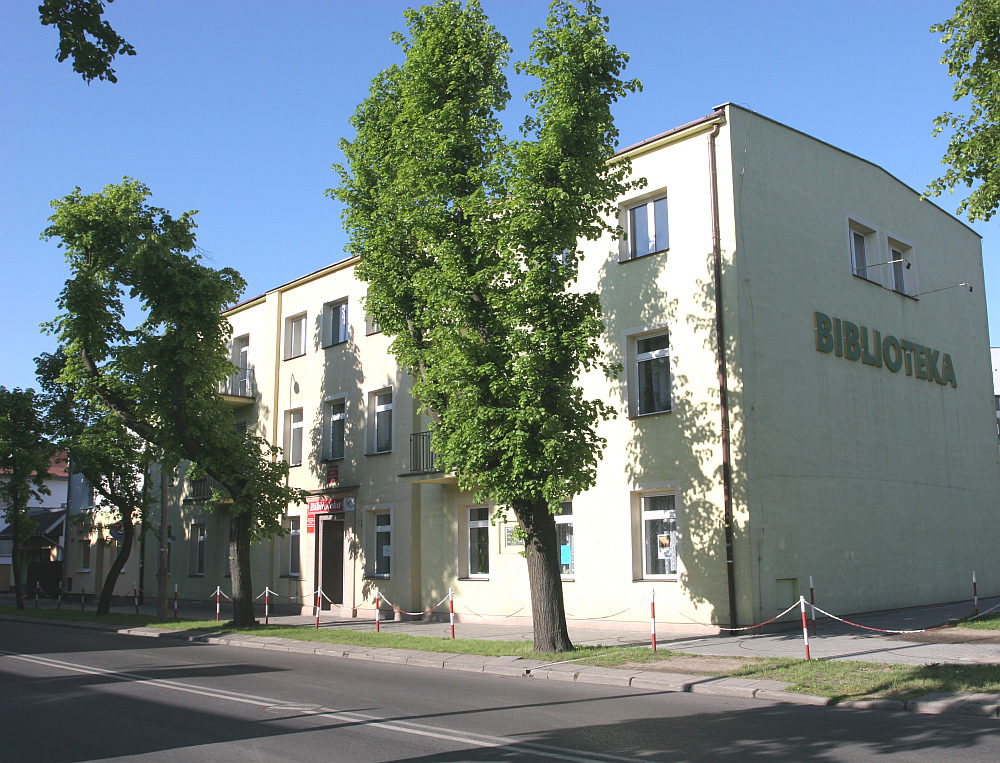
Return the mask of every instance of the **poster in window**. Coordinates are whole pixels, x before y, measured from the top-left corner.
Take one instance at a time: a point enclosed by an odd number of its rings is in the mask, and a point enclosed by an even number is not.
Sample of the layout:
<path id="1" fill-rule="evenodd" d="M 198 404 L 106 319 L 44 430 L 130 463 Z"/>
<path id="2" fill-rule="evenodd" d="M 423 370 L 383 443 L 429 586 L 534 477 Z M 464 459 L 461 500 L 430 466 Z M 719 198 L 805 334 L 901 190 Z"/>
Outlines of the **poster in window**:
<path id="1" fill-rule="evenodd" d="M 658 558 L 662 560 L 668 560 L 673 558 L 674 550 L 672 546 L 672 539 L 670 534 L 661 534 L 657 536 Z"/>
<path id="2" fill-rule="evenodd" d="M 572 564 L 572 546 L 568 544 L 560 546 L 560 565 L 568 565 Z"/>

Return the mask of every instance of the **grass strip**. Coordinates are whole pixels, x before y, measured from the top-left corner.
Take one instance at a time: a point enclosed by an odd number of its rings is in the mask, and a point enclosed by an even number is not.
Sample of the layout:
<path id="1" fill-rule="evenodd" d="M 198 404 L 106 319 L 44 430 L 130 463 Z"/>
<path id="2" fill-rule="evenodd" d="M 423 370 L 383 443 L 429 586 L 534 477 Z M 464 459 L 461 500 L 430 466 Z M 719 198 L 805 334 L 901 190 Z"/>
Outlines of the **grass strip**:
<path id="1" fill-rule="evenodd" d="M 348 627 L 313 627 L 269 625 L 238 629 L 227 623 L 205 620 L 158 621 L 155 616 L 114 613 L 99 617 L 94 612 L 69 609 L 24 609 L 0 606 L 0 614 L 94 623 L 123 628 L 152 627 L 203 634 L 241 634 L 375 648 L 394 648 L 444 653 L 519 657 L 550 662 L 572 661 L 576 664 L 609 667 L 631 666 L 667 662 L 679 654 L 668 650 L 653 652 L 648 647 L 578 647 L 568 653 L 541 653 L 533 651 L 531 642 L 463 639 L 353 630 Z M 845 660 L 806 660 L 785 658 L 726 658 L 739 660 L 741 664 L 733 669 L 703 671 L 708 675 L 753 679 L 769 679 L 787 683 L 790 691 L 830 697 L 837 701 L 884 698 L 908 699 L 939 692 L 969 692 L 1000 693 L 1000 665 L 939 664 L 920 666 Z"/>

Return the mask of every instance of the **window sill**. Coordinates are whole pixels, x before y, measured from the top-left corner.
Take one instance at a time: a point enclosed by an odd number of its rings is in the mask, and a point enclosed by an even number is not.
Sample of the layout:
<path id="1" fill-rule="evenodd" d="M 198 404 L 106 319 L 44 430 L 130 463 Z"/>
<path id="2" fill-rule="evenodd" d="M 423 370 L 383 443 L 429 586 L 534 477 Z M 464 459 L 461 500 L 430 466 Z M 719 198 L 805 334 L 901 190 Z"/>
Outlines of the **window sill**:
<path id="1" fill-rule="evenodd" d="M 675 583 L 679 582 L 679 575 L 675 575 L 671 576 L 649 576 L 636 579 L 633 579 L 633 583 L 665 582 L 670 582 Z"/>
<path id="2" fill-rule="evenodd" d="M 561 574 L 560 578 L 562 582 L 576 582 L 574 576 L 562 576 Z"/>
<path id="3" fill-rule="evenodd" d="M 387 580 L 391 579 L 391 574 L 367 574 L 363 576 L 363 580 Z"/>
<path id="4" fill-rule="evenodd" d="M 623 265 L 632 262 L 639 261 L 649 257 L 669 252 L 669 246 L 667 248 L 644 254 L 622 258 L 619 253 L 618 264 Z"/>
<path id="5" fill-rule="evenodd" d="M 481 582 L 490 580 L 490 576 L 478 576 L 459 577 L 458 580 L 461 582 L 477 581 Z"/>
<path id="6" fill-rule="evenodd" d="M 634 421 L 660 415 L 673 413 L 672 409 L 667 409 L 660 411 L 656 411 L 648 413 L 630 414 L 627 416 L 627 420 Z"/>
<path id="7" fill-rule="evenodd" d="M 303 357 L 307 354 L 305 352 L 294 355 L 288 356 L 283 358 L 284 361 L 288 361 L 293 360 L 297 358 Z"/>
<path id="8" fill-rule="evenodd" d="M 327 349 L 338 346 L 347 344 L 347 338 L 340 340 L 323 345 L 322 349 Z"/>
<path id="9" fill-rule="evenodd" d="M 188 576 L 190 578 L 204 578 L 206 574 L 202 573 L 189 573 Z"/>
<path id="10" fill-rule="evenodd" d="M 301 574 L 281 574 L 278 578 L 285 579 L 290 579 L 297 580 L 301 579 Z"/>
<path id="11" fill-rule="evenodd" d="M 338 457 L 333 457 L 323 458 L 321 461 L 322 464 L 339 462 L 345 460 L 345 456 L 340 456 Z"/>
<path id="12" fill-rule="evenodd" d="M 380 456 L 391 455 L 393 451 L 391 450 L 384 451 L 370 452 L 365 453 L 366 456 Z"/>

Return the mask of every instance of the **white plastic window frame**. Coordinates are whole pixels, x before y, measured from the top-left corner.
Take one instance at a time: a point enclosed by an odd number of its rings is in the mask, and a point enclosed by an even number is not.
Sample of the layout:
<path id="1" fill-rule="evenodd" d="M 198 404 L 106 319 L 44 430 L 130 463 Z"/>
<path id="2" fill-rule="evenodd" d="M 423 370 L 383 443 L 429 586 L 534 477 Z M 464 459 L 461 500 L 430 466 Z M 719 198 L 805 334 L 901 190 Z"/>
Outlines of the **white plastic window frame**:
<path id="1" fill-rule="evenodd" d="M 284 341 L 285 345 L 284 359 L 288 360 L 305 355 L 306 351 L 307 325 L 307 313 L 303 312 L 287 317 L 285 321 Z"/>
<path id="2" fill-rule="evenodd" d="M 325 303 L 323 311 L 323 347 L 329 347 L 346 342 L 349 336 L 349 323 L 348 300 L 347 297 Z"/>
<path id="3" fill-rule="evenodd" d="M 620 225 L 626 234 L 621 246 L 619 258 L 622 262 L 634 260 L 668 251 L 670 247 L 669 240 L 669 204 L 667 190 L 662 187 L 634 199 L 627 200 L 620 205 Z M 641 216 L 644 221 L 645 231 L 636 231 L 637 218 Z M 640 241 L 651 242 L 651 246 L 637 247 Z"/>
<path id="4" fill-rule="evenodd" d="M 346 448 L 348 419 L 346 397 L 342 395 L 325 398 L 324 405 L 325 435 L 324 440 L 325 459 L 331 461 L 344 459 L 346 455 Z M 339 437 L 334 437 L 339 432 Z"/>
<path id="5" fill-rule="evenodd" d="M 677 493 L 672 490 L 659 490 L 639 494 L 639 523 L 641 548 L 640 549 L 642 565 L 642 580 L 677 580 L 679 575 L 681 557 L 680 550 L 680 532 L 677 514 Z M 664 521 L 673 521 L 673 530 L 669 533 L 671 546 L 673 550 L 675 571 L 662 573 L 650 571 L 648 563 L 652 549 L 650 544 L 658 543 L 659 535 L 652 537 L 648 533 L 647 522 Z M 668 497 L 672 498 L 672 508 L 666 509 L 646 509 L 647 501 L 655 498 Z"/>
<path id="6" fill-rule="evenodd" d="M 392 452 L 393 447 L 394 399 L 394 391 L 392 387 L 386 387 L 370 393 L 370 454 L 382 454 Z M 387 447 L 380 447 L 380 435 L 388 435 Z M 388 395 L 388 402 L 384 400 Z"/>
<path id="7" fill-rule="evenodd" d="M 302 407 L 285 411 L 285 459 L 290 467 L 301 466 L 304 460 L 304 413 Z"/>
<path id="8" fill-rule="evenodd" d="M 465 548 L 466 552 L 466 572 L 469 579 L 487 580 L 490 576 L 490 530 L 492 510 L 486 506 L 468 506 L 466 510 Z M 473 565 L 473 560 L 479 556 L 477 547 L 475 555 L 474 552 L 473 541 L 474 529 L 477 537 L 481 534 L 477 531 L 485 529 L 486 541 L 484 545 L 486 550 L 486 568 L 484 572 L 477 568 L 474 572 Z M 485 518 L 473 518 L 473 512 L 485 513 Z"/>

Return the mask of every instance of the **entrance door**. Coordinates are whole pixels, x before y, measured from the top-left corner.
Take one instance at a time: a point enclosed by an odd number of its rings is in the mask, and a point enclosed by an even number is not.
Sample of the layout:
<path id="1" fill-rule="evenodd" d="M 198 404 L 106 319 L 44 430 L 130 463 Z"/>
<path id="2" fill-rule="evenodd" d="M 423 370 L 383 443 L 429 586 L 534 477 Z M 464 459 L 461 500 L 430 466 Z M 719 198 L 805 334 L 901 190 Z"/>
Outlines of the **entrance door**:
<path id="1" fill-rule="evenodd" d="M 318 516 L 319 533 L 318 554 L 319 584 L 327 598 L 322 600 L 321 609 L 331 610 L 330 601 L 338 605 L 343 604 L 344 579 L 343 575 L 344 553 L 344 520 L 327 516 Z"/>

